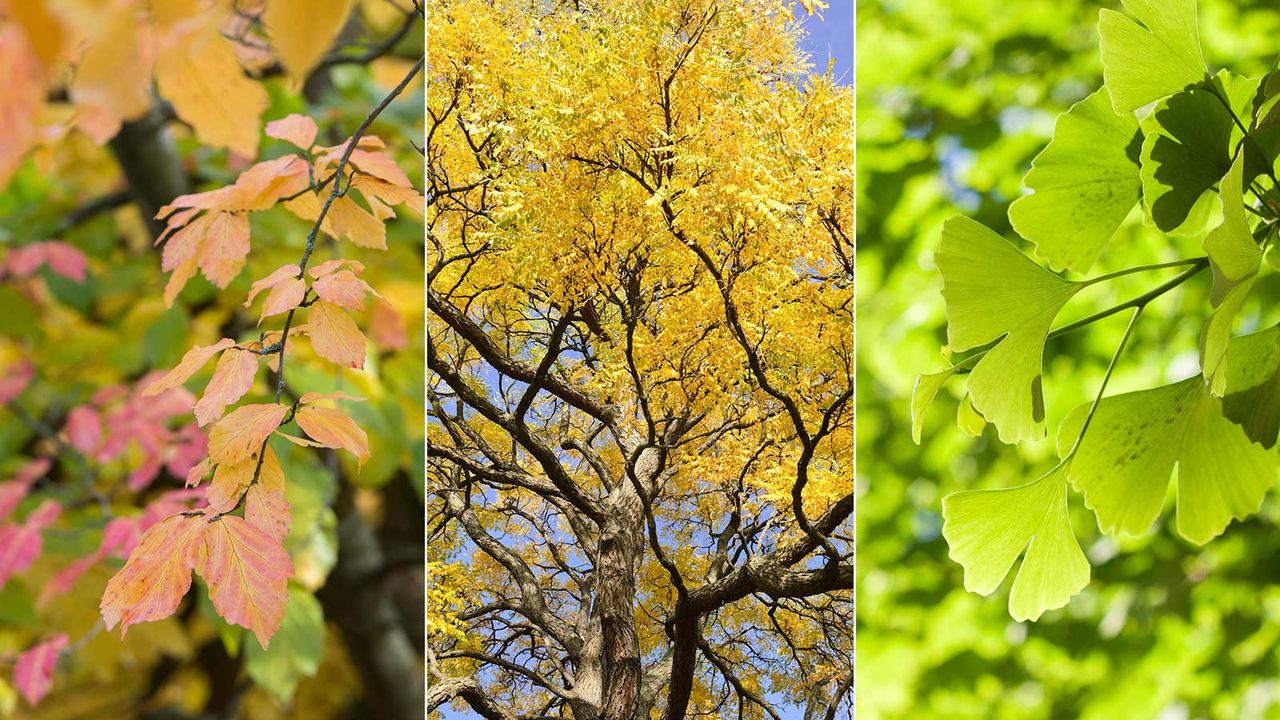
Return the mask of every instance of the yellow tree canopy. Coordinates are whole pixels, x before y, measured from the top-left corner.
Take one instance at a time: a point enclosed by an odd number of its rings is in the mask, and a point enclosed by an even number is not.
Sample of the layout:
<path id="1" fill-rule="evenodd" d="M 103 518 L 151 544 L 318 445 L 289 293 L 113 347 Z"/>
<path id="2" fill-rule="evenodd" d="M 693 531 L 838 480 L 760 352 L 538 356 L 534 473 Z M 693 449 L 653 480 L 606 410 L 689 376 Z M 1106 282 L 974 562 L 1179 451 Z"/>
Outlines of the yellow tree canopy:
<path id="1" fill-rule="evenodd" d="M 428 14 L 429 511 L 429 704 L 465 703 L 485 716 L 512 717 L 566 708 L 576 718 L 685 717 L 775 717 L 789 707 L 822 713 L 841 702 L 852 681 L 852 461 L 853 93 L 808 65 L 791 2 L 672 0 L 543 3 L 440 0 Z"/>

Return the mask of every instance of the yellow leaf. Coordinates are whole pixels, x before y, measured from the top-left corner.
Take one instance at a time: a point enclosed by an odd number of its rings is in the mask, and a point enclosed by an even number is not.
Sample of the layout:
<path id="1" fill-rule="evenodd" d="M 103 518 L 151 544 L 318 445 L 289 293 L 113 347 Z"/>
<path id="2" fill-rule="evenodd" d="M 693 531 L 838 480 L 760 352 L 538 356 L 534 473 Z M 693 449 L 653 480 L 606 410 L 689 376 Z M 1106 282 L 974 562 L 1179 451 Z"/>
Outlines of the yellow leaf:
<path id="1" fill-rule="evenodd" d="M 295 88 L 301 87 L 307 76 L 328 50 L 344 24 L 351 8 L 352 0 L 270 0 L 262 16 L 272 42 Z"/>
<path id="2" fill-rule="evenodd" d="M 213 146 L 224 147 L 246 158 L 257 157 L 261 114 L 270 102 L 261 84 L 246 77 L 229 41 L 220 34 L 217 22 L 208 22 L 195 33 L 181 33 L 168 37 L 156 61 L 156 82 L 162 96 L 169 100 L 178 116 L 193 127 L 200 140 Z"/>
<path id="3" fill-rule="evenodd" d="M 209 459 L 217 463 L 236 464 L 256 454 L 264 441 L 280 424 L 288 410 L 286 406 L 272 403 L 246 405 L 236 409 L 216 423 L 209 434 Z"/>
<path id="4" fill-rule="evenodd" d="M 318 355 L 342 366 L 354 368 L 363 368 L 365 352 L 365 338 L 348 314 L 339 307 L 326 301 L 320 300 L 311 305 L 308 319 L 313 347 Z"/>
<path id="5" fill-rule="evenodd" d="M 344 449 L 355 455 L 361 463 L 370 458 L 367 434 L 349 417 L 337 409 L 324 407 L 306 406 L 298 409 L 295 419 L 300 428 L 312 438 L 327 447 L 335 449 Z"/>

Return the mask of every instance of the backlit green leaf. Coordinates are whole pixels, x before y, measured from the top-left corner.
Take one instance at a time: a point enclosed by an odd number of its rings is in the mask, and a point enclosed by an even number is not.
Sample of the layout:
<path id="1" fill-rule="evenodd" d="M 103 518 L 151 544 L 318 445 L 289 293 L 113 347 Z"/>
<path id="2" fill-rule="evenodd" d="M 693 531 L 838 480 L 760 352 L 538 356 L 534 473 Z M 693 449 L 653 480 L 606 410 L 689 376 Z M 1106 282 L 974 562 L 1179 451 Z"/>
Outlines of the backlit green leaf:
<path id="1" fill-rule="evenodd" d="M 1051 142 L 1036 157 L 1023 183 L 1033 193 L 1016 199 L 1008 210 L 1010 222 L 1018 233 L 1036 245 L 1036 253 L 1055 269 L 1085 272 L 1094 264 L 1102 249 L 1140 197 L 1141 182 L 1137 160 L 1141 143 L 1138 122 L 1131 113 L 1115 114 L 1104 90 L 1098 90 L 1058 117 Z"/>
<path id="2" fill-rule="evenodd" d="M 972 369 L 967 385 L 975 409 L 997 429 L 1000 440 L 1007 443 L 1043 437 L 1044 404 L 1041 383 L 1044 342 L 1051 324 L 1065 303 L 1083 286 L 1079 283 L 1066 281 L 1036 264 L 1003 238 L 967 217 L 953 217 L 944 224 L 941 245 L 935 259 L 944 283 L 942 294 L 946 303 L 949 342 L 954 350 L 965 350 L 999 340 Z"/>
<path id="3" fill-rule="evenodd" d="M 1239 115 L 1247 114 L 1257 82 L 1222 71 L 1213 81 L 1212 89 L 1207 85 L 1181 92 L 1160 103 L 1143 121 L 1144 139 L 1141 154 L 1141 175 L 1144 204 L 1154 224 L 1162 231 L 1177 235 L 1194 235 L 1203 231 L 1211 218 L 1217 202 L 1213 190 L 1231 166 L 1235 145 L 1243 135 L 1218 95 L 1224 96 Z"/>
<path id="4" fill-rule="evenodd" d="M 1003 581 L 1019 556 L 1026 553 L 1012 586 L 1009 603 L 1010 614 L 1016 620 L 1036 620 L 1044 611 L 1061 607 L 1089 583 L 1090 567 L 1073 534 L 1067 514 L 1067 478 L 1069 464 L 1064 462 L 1036 481 L 1015 488 L 956 492 L 943 498 L 943 534 L 950 548 L 950 557 L 963 566 L 965 589 L 984 595 L 992 593 Z"/>
<path id="5" fill-rule="evenodd" d="M 1220 184 L 1223 222 L 1207 235 L 1203 243 L 1213 271 L 1212 303 L 1215 309 L 1204 328 L 1201 339 L 1201 365 L 1214 395 L 1221 396 L 1226 388 L 1226 372 L 1230 334 L 1234 319 L 1249 291 L 1262 263 L 1262 251 L 1254 240 L 1241 200 L 1243 193 L 1243 154 L 1239 154 Z"/>
<path id="6" fill-rule="evenodd" d="M 1232 361 L 1226 372 L 1226 392 L 1223 398 L 1223 413 L 1230 421 L 1239 425 L 1251 440 L 1269 449 L 1275 447 L 1280 430 L 1280 326 L 1273 326 L 1265 330 L 1230 339 L 1229 351 Z"/>
<path id="7" fill-rule="evenodd" d="M 1200 375 L 1170 385 L 1104 398 L 1070 463 L 1069 479 L 1097 516 L 1100 528 L 1106 533 L 1145 534 L 1159 514 L 1173 470 L 1177 465 L 1177 529 L 1184 538 L 1201 545 L 1223 532 L 1232 519 L 1240 519 L 1256 512 L 1280 469 L 1280 457 L 1251 442 L 1240 427 L 1223 417 L 1221 400 L 1209 393 Z M 1090 405 L 1078 406 L 1062 423 L 1058 437 L 1059 453 L 1065 453 L 1076 441 Z"/>
<path id="8" fill-rule="evenodd" d="M 1175 93 L 1204 78 L 1205 66 L 1199 41 L 1195 0 L 1124 0 L 1123 6 L 1136 17 L 1138 23 L 1118 12 L 1106 9 L 1100 11 L 1098 26 L 1105 84 L 1117 113 L 1129 112 L 1150 102 Z"/>

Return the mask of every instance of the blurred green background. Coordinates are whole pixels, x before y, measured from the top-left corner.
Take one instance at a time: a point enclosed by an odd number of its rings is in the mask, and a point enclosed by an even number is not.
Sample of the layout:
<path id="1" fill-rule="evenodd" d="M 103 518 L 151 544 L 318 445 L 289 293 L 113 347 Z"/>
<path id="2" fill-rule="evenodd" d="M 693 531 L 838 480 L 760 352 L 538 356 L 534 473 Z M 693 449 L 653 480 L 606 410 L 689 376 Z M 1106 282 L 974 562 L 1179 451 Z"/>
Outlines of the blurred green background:
<path id="1" fill-rule="evenodd" d="M 1073 528 L 1093 567 L 1093 581 L 1066 608 L 1047 613 L 1037 623 L 1014 623 L 1007 612 L 1009 580 L 988 599 L 967 592 L 941 536 L 940 497 L 959 489 L 1014 486 L 1036 478 L 1055 464 L 1051 440 L 1014 447 L 1000 444 L 990 427 L 976 439 L 958 429 L 955 420 L 964 380 L 951 380 L 927 413 L 921 446 L 911 440 L 909 399 L 916 373 L 942 370 L 945 321 L 940 280 L 932 260 L 945 218 L 963 212 L 1013 240 L 1006 213 L 1034 156 L 1049 139 L 1055 116 L 1102 85 L 1096 26 L 1099 9 L 1120 4 L 1087 0 L 907 0 L 857 3 L 858 341 L 858 718 L 1280 718 L 1280 503 L 1273 491 L 1259 512 L 1201 549 L 1175 536 L 1169 506 L 1151 535 L 1134 539 L 1104 537 L 1077 494 L 1070 497 Z M 1211 281 L 1207 273 L 1149 305 L 1108 389 L 1108 395 L 1165 384 L 1198 373 L 1197 343 Z M 1199 1 L 1201 42 L 1209 65 L 1257 78 L 1280 52 L 1280 11 L 1273 2 Z M 1048 343 L 1045 358 L 1045 389 L 1050 439 L 1066 413 L 1094 395 L 1129 316 L 1121 314 Z M 1198 238 L 1172 239 L 1144 225 L 1136 208 L 1091 273 L 1202 255 Z M 1142 274 L 1082 292 L 1058 318 L 1059 325 L 1126 299 L 1176 274 L 1177 270 Z M 1280 275 L 1261 278 L 1239 318 L 1237 334 L 1280 321 Z"/>

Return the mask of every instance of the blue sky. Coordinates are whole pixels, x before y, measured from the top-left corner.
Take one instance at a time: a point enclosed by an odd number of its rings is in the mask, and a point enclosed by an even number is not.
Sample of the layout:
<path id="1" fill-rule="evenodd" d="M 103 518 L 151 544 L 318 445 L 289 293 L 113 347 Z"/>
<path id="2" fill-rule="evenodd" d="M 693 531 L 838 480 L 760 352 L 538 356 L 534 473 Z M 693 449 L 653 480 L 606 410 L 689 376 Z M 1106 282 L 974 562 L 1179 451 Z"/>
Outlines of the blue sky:
<path id="1" fill-rule="evenodd" d="M 854 0 L 828 0 L 829 7 L 818 15 L 808 16 L 797 2 L 794 10 L 808 32 L 801 45 L 811 54 L 816 70 L 821 71 L 825 69 L 828 58 L 835 58 L 834 74 L 839 84 L 852 86 L 854 79 Z"/>

